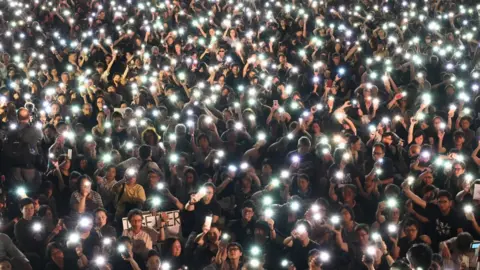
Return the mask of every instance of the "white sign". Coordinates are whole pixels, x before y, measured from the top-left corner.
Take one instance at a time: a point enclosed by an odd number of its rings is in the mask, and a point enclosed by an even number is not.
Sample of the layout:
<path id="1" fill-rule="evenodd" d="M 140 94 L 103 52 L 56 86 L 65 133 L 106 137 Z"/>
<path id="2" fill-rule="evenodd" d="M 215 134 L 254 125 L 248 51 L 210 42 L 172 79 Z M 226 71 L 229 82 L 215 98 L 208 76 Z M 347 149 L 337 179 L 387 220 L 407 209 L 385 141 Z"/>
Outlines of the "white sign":
<path id="1" fill-rule="evenodd" d="M 166 238 L 179 236 L 181 232 L 180 227 L 181 229 L 181 222 L 179 213 L 179 209 L 174 211 L 170 211 L 166 212 L 168 219 L 165 225 L 165 234 Z M 143 221 L 142 225 L 145 227 L 151 228 L 159 231 L 161 222 L 161 218 L 160 216 L 161 212 L 157 212 L 156 216 L 153 216 L 151 212 L 143 212 Z M 127 219 L 127 217 L 122 218 L 123 229 L 125 230 L 131 227 L 131 225 Z"/>

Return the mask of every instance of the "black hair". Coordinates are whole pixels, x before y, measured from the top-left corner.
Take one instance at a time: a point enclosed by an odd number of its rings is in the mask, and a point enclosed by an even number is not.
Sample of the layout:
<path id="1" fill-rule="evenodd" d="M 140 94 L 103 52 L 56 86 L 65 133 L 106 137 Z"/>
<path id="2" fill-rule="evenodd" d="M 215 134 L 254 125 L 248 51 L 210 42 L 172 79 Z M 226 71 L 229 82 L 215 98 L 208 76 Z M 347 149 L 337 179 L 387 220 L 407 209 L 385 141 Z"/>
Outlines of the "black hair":
<path id="1" fill-rule="evenodd" d="M 437 198 L 444 197 L 448 197 L 446 198 L 450 201 L 452 201 L 452 196 L 450 192 L 446 190 L 440 190 L 438 193 L 438 194 Z"/>
<path id="2" fill-rule="evenodd" d="M 139 209 L 133 209 L 129 211 L 127 216 L 127 220 L 130 221 L 132 217 L 138 215 L 142 217 L 142 221 L 143 219 L 143 212 Z"/>
<path id="3" fill-rule="evenodd" d="M 419 244 L 414 245 L 408 250 L 407 255 L 408 260 L 413 268 L 414 269 L 429 269 L 430 266 L 432 262 L 432 258 L 433 252 L 431 248 L 427 245 L 423 243 Z"/>
<path id="4" fill-rule="evenodd" d="M 145 145 L 145 144 L 141 146 L 140 145 L 139 151 L 139 155 L 142 160 L 145 160 L 151 156 L 152 152 L 151 147 L 149 145 Z"/>
<path id="5" fill-rule="evenodd" d="M 34 202 L 33 199 L 29 198 L 24 198 L 20 200 L 19 205 L 20 209 L 24 209 L 22 208 L 25 207 L 27 205 L 32 204 L 33 206 Z"/>
<path id="6" fill-rule="evenodd" d="M 471 234 L 467 232 L 463 232 L 459 234 L 458 234 L 455 242 L 458 249 L 460 253 L 465 253 L 470 250 L 470 246 L 474 239 L 473 238 Z"/>

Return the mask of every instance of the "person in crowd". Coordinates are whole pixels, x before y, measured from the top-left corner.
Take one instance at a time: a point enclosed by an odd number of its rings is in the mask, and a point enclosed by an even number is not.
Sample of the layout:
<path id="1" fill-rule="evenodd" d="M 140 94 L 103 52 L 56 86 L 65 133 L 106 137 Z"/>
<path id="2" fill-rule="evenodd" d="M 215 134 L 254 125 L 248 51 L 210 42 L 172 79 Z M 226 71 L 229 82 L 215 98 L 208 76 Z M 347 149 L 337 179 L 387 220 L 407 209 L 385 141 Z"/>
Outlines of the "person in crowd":
<path id="1" fill-rule="evenodd" d="M 120 1 L 79 3 L 70 1 L 19 3 L 14 1 L 1 6 L 0 21 L 0 218 L 0 243 L 0 268 L 27 269 L 180 269 L 333 269 L 463 269 L 480 267 L 469 246 L 480 242 L 480 169 L 480 143 L 475 136 L 480 130 L 480 66 L 478 62 L 478 3 L 445 1 L 277 1 L 137 1 L 133 3 Z"/>

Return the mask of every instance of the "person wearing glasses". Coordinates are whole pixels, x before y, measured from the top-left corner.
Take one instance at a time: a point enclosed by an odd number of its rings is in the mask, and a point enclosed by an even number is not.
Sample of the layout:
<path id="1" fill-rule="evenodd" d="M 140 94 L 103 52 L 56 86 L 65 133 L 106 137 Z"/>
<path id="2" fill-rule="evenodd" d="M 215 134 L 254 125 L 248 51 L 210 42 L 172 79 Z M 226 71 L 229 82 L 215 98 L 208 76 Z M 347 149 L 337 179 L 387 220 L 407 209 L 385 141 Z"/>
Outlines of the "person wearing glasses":
<path id="1" fill-rule="evenodd" d="M 398 244 L 396 248 L 392 249 L 392 253 L 395 258 L 402 258 L 406 257 L 408 251 L 413 245 L 422 243 L 426 243 L 430 241 L 429 237 L 425 235 L 420 235 L 419 230 L 420 230 L 419 223 L 415 220 L 410 218 L 404 221 L 403 227 L 403 231 L 405 235 L 398 240 Z"/>
<path id="2" fill-rule="evenodd" d="M 463 231 L 462 227 L 464 219 L 460 217 L 456 210 L 452 206 L 452 196 L 448 191 L 444 190 L 439 191 L 437 198 L 437 204 L 425 201 L 421 198 L 411 191 L 407 181 L 405 181 L 402 185 L 405 196 L 412 200 L 412 202 L 418 205 L 426 210 L 426 217 L 428 220 L 426 227 L 426 231 L 433 242 L 431 245 L 434 249 L 434 251 L 438 250 L 438 243 L 450 239 Z"/>
<path id="3" fill-rule="evenodd" d="M 444 189 L 447 190 L 452 194 L 458 194 L 462 189 L 463 191 L 463 185 L 465 181 L 464 177 L 465 177 L 466 164 L 464 162 L 460 161 L 455 161 L 453 164 L 452 168 L 452 172 L 447 177 L 444 183 Z"/>
<path id="4" fill-rule="evenodd" d="M 365 176 L 368 180 L 373 180 L 378 179 L 379 183 L 385 186 L 394 182 L 394 172 L 393 161 L 389 158 L 385 156 L 385 148 L 384 144 L 380 143 L 376 143 L 372 148 L 372 162 L 370 173 Z"/>

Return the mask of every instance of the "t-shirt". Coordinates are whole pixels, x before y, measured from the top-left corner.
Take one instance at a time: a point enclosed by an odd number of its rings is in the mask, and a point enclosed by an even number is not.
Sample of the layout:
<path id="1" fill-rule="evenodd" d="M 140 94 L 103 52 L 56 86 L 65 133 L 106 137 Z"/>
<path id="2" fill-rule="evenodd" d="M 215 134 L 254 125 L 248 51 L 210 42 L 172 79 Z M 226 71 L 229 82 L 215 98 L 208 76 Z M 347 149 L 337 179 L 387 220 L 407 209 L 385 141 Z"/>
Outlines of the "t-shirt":
<path id="1" fill-rule="evenodd" d="M 317 249 L 320 247 L 319 244 L 311 240 L 309 242 L 305 248 L 302 244 L 300 240 L 294 238 L 293 243 L 293 244 L 289 251 L 289 258 L 292 262 L 294 264 L 295 268 L 301 270 L 308 269 L 308 255 L 309 251 L 313 249 Z"/>
<path id="2" fill-rule="evenodd" d="M 415 244 L 425 243 L 418 237 L 412 241 L 408 241 L 410 240 L 406 237 L 403 237 L 398 240 L 398 246 L 400 249 L 399 257 L 401 258 L 406 257 L 406 255 L 410 247 L 411 247 Z"/>
<path id="3" fill-rule="evenodd" d="M 232 221 L 228 227 L 228 229 L 235 237 L 235 241 L 239 243 L 244 247 L 246 243 L 250 242 L 253 239 L 255 226 L 255 220 L 253 219 L 248 223 L 244 226 L 242 220 L 240 219 L 241 220 L 236 220 Z"/>
<path id="4" fill-rule="evenodd" d="M 437 205 L 432 203 L 428 203 L 425 209 L 429 223 L 429 235 L 432 239 L 433 243 L 437 243 L 440 241 L 444 241 L 449 239 L 457 235 L 457 229 L 462 227 L 463 223 L 463 220 L 453 208 L 450 211 L 447 215 L 443 215 Z"/>
<path id="5" fill-rule="evenodd" d="M 202 230 L 202 226 L 204 225 L 206 216 L 211 215 L 220 216 L 221 212 L 221 208 L 219 204 L 216 200 L 212 200 L 209 204 L 204 204 L 203 200 L 202 200 L 195 204 L 194 214 L 195 218 L 195 222 L 194 231 L 199 232 L 203 231 Z"/>

